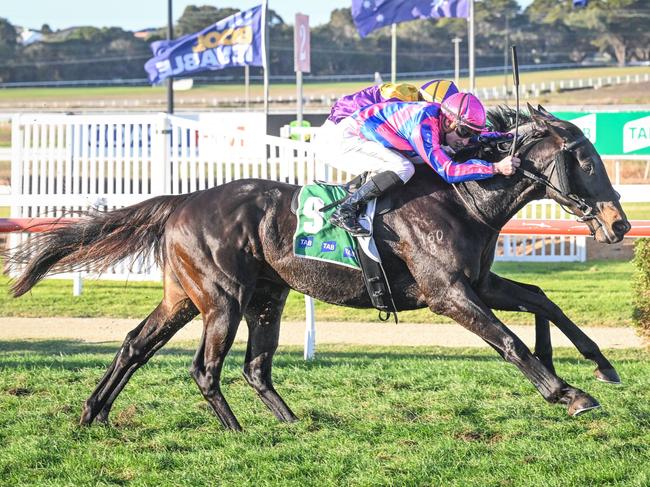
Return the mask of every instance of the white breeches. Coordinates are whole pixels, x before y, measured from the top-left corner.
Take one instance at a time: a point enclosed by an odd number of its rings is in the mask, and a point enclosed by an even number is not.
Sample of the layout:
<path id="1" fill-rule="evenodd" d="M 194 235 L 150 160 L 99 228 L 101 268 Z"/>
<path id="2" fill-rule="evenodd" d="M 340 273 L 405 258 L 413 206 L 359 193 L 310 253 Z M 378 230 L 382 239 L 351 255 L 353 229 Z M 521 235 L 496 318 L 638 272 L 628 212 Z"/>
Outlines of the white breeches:
<path id="1" fill-rule="evenodd" d="M 317 155 L 320 160 L 339 170 L 346 171 L 356 175 L 366 171 L 377 173 L 385 171 L 394 171 L 405 184 L 413 175 L 415 170 L 412 162 L 405 156 L 394 150 L 385 147 L 379 143 L 360 138 L 356 133 L 356 124 L 352 118 L 346 118 L 336 125 L 332 122 L 326 121 L 319 131 L 315 142 Z"/>

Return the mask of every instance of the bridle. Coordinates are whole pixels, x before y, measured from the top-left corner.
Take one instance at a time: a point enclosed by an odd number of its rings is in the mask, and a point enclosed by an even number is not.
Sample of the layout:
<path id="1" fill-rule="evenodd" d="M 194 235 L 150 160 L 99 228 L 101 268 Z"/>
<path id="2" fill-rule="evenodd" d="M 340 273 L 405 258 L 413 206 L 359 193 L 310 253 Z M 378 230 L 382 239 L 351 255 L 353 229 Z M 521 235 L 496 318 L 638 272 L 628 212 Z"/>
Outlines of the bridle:
<path id="1" fill-rule="evenodd" d="M 583 222 L 597 218 L 598 211 L 583 198 L 572 192 L 571 188 L 571 184 L 568 172 L 567 161 L 573 150 L 589 141 L 583 134 L 579 137 L 571 142 L 565 140 L 561 149 L 555 154 L 553 162 L 547 165 L 551 168 L 550 173 L 547 177 L 545 173 L 539 173 L 521 168 L 517 168 L 524 176 L 534 181 L 547 187 L 559 195 L 564 199 L 574 203 L 581 214 L 579 214 L 559 203 L 566 212 L 578 217 L 578 221 Z M 558 185 L 552 184 L 551 179 L 555 171 L 557 173 Z"/>

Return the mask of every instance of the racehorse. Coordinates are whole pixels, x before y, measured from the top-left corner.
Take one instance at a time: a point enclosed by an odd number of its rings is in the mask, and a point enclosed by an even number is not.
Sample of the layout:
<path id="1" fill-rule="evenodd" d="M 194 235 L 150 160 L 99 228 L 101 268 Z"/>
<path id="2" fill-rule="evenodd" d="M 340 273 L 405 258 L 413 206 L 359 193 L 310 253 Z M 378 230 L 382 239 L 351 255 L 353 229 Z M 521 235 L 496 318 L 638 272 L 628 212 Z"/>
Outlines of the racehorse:
<path id="1" fill-rule="evenodd" d="M 204 326 L 202 336 L 190 373 L 223 426 L 235 430 L 242 429 L 220 389 L 220 372 L 243 316 L 250 331 L 242 374 L 272 412 L 282 421 L 296 421 L 296 417 L 274 388 L 271 375 L 272 359 L 278 345 L 281 314 L 290 288 L 328 303 L 361 308 L 372 307 L 359 270 L 294 256 L 292 243 L 297 219 L 291 214 L 291 200 L 298 186 L 274 181 L 247 179 L 188 194 L 156 197 L 132 206 L 87 216 L 79 222 L 42 233 L 16 249 L 11 258 L 12 265 L 25 266 L 11 287 L 15 297 L 24 294 L 50 271 L 80 266 L 100 271 L 129 256 L 153 252 L 163 272 L 164 297 L 148 317 L 129 333 L 105 374 L 83 407 L 80 424 L 107 420 L 111 406 L 134 372 L 151 358 L 178 330 L 201 312 Z M 572 416 L 600 406 L 594 398 L 557 377 L 553 366 L 549 329 L 549 319 L 569 337 L 583 356 L 596 362 L 596 378 L 616 384 L 621 379 L 597 346 L 538 287 L 505 279 L 491 271 L 499 229 L 530 201 L 550 197 L 583 220 L 599 242 L 616 243 L 631 229 L 596 149 L 573 123 L 557 119 L 541 107 L 529 107 L 530 116 L 523 113 L 517 150 L 523 164 L 510 179 L 502 176 L 450 186 L 425 166 L 418 169 L 416 176 L 400 191 L 391 195 L 393 210 L 375 218 L 374 233 L 398 310 L 424 308 L 451 318 L 486 341 L 507 361 L 517 366 L 548 402 L 565 404 Z M 494 315 L 492 309 L 535 313 L 537 330 L 535 354 Z M 497 130 L 513 129 L 514 112 L 504 108 L 489 115 Z M 497 146 L 494 160 L 504 157 Z"/>

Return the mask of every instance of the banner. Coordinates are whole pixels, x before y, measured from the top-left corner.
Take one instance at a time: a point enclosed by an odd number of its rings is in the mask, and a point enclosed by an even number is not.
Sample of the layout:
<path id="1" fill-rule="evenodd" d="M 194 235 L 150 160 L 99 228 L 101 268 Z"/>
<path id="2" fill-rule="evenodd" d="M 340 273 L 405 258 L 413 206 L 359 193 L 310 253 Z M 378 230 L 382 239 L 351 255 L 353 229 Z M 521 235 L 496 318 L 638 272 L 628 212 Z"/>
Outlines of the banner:
<path id="1" fill-rule="evenodd" d="M 469 18 L 469 0 L 352 0 L 352 17 L 362 38 L 376 29 L 396 23 L 428 18 L 455 17 Z"/>
<path id="2" fill-rule="evenodd" d="M 246 66 L 263 66 L 262 43 L 263 32 L 262 25 L 262 5 L 243 11 L 221 20 L 197 33 L 184 36 L 178 39 L 153 42 L 151 46 L 154 56 L 146 62 L 144 67 L 152 84 L 156 84 L 171 76 L 176 77 L 189 76 L 201 71 L 222 69 L 227 67 Z"/>
<path id="3" fill-rule="evenodd" d="M 623 158 L 627 156 L 638 157 L 650 157 L 650 111 L 610 112 L 578 112 L 554 111 L 553 114 L 559 118 L 570 121 L 581 129 L 585 135 L 594 145 L 600 156 L 617 156 Z"/>

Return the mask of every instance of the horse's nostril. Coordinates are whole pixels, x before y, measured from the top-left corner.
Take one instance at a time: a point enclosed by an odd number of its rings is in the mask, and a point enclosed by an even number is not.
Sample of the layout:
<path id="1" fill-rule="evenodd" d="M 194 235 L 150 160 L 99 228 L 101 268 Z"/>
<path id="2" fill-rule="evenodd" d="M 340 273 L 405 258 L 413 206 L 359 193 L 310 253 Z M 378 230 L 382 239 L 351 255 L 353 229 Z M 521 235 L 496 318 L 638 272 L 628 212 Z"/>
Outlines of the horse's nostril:
<path id="1" fill-rule="evenodd" d="M 612 228 L 614 232 L 618 235 L 623 235 L 629 231 L 631 227 L 629 223 L 627 221 L 623 220 L 617 220 L 612 224 Z"/>

